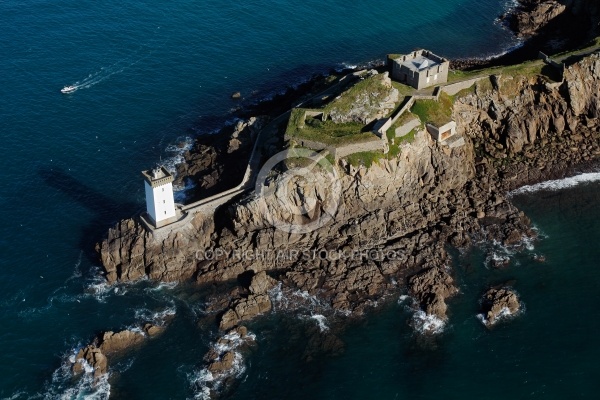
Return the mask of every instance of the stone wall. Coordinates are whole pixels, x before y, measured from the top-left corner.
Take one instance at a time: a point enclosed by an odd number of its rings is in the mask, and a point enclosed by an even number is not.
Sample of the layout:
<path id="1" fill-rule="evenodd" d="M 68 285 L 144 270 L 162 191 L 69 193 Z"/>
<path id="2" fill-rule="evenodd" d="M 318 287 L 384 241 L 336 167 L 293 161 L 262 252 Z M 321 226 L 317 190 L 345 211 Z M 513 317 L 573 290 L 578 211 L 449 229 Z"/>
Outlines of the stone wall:
<path id="1" fill-rule="evenodd" d="M 351 144 L 343 146 L 330 148 L 329 150 L 336 160 L 347 156 L 354 153 L 372 151 L 380 151 L 387 152 L 387 141 L 378 139 L 370 141 L 359 143 Z"/>
<path id="2" fill-rule="evenodd" d="M 401 137 L 406 135 L 416 127 L 421 125 L 421 121 L 418 117 L 414 117 L 416 118 L 410 120 L 401 126 L 397 128 L 396 128 L 394 133 L 396 137 Z"/>
<path id="3" fill-rule="evenodd" d="M 455 95 L 462 90 L 467 89 L 473 86 L 477 82 L 484 79 L 488 78 L 487 74 L 486 76 L 480 77 L 475 78 L 443 86 L 441 90 L 451 96 Z"/>

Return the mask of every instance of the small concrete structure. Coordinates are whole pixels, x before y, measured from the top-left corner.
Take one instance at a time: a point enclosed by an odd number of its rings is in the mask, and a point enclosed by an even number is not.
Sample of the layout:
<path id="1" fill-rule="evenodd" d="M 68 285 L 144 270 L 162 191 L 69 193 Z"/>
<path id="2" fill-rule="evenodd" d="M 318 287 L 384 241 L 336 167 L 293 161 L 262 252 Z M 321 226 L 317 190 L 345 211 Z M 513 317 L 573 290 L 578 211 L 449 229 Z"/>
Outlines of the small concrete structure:
<path id="1" fill-rule="evenodd" d="M 452 148 L 461 146 L 465 144 L 464 138 L 461 136 L 456 134 L 456 126 L 457 126 L 455 121 L 450 121 L 443 125 L 438 127 L 430 123 L 426 125 L 428 133 L 429 132 L 435 141 L 443 145 L 446 145 Z"/>
<path id="2" fill-rule="evenodd" d="M 177 220 L 174 200 L 172 183 L 174 178 L 164 167 L 160 166 L 152 170 L 142 171 L 144 179 L 147 211 L 145 216 L 157 228 L 164 226 Z"/>
<path id="3" fill-rule="evenodd" d="M 448 82 L 449 61 L 426 50 L 418 50 L 406 55 L 395 56 L 391 60 L 392 78 L 400 82 L 409 85 L 418 90 L 424 88 Z"/>

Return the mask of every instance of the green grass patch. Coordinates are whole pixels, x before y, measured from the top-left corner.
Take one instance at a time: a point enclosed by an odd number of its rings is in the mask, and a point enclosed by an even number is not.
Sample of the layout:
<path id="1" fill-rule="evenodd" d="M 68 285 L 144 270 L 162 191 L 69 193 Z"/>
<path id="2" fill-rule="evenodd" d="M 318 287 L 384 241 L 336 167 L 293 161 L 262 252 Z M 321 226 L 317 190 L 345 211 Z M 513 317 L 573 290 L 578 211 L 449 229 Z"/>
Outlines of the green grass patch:
<path id="1" fill-rule="evenodd" d="M 282 162 L 287 169 L 313 167 L 318 168 L 322 168 L 322 165 L 330 165 L 334 165 L 335 160 L 332 154 L 328 154 L 324 157 L 329 163 L 323 164 L 323 161 L 316 162 L 315 160 L 321 160 L 317 157 L 314 159 L 306 157 L 304 151 L 302 156 L 295 156 L 299 154 L 295 151 L 297 150 L 308 151 L 312 153 L 319 154 L 324 154 L 326 150 L 317 151 L 307 148 L 299 146 L 296 146 L 289 148 L 288 156 Z"/>
<path id="2" fill-rule="evenodd" d="M 409 96 L 413 94 L 417 90 L 413 88 L 412 87 L 402 83 L 392 80 L 392 86 L 398 90 L 401 96 Z"/>
<path id="3" fill-rule="evenodd" d="M 416 100 L 410 111 L 414 114 L 418 116 L 422 123 L 431 123 L 437 126 L 440 126 L 450 121 L 452 112 L 453 103 L 453 99 L 445 93 L 441 92 L 438 101 L 434 100 L 426 100 L 424 99 Z"/>
<path id="4" fill-rule="evenodd" d="M 402 126 L 406 123 L 413 119 L 420 119 L 417 116 L 409 111 L 406 111 L 406 112 L 402 114 L 394 124 L 387 130 L 386 135 L 388 139 L 388 142 L 390 142 L 396 138 L 395 133 L 396 129 Z"/>
<path id="5" fill-rule="evenodd" d="M 288 126 L 287 130 L 293 130 L 297 129 L 300 125 L 302 123 L 304 123 L 304 117 L 307 110 L 306 109 L 298 108 L 293 108 L 290 113 L 290 117 L 288 122 Z"/>
<path id="6" fill-rule="evenodd" d="M 520 76 L 531 77 L 539 75 L 544 75 L 542 71 L 545 64 L 542 60 L 533 60 L 518 64 L 507 66 L 492 67 L 473 71 L 449 70 L 448 82 L 451 83 L 465 80 L 487 75 L 501 75 Z"/>
<path id="7" fill-rule="evenodd" d="M 450 70 L 448 74 L 448 83 L 451 83 L 465 80 L 473 78 L 483 74 L 479 71 L 470 71 L 454 70 Z"/>
<path id="8" fill-rule="evenodd" d="M 305 118 L 306 109 L 295 109 L 291 112 L 287 127 L 286 135 L 300 145 L 303 140 L 314 141 L 329 145 L 338 146 L 348 144 L 365 142 L 378 139 L 379 138 L 362 124 L 356 122 L 342 123 L 337 124 L 330 120 L 322 121 L 320 117 L 313 117 L 308 114 Z"/>
<path id="9" fill-rule="evenodd" d="M 385 157 L 384 152 L 376 151 L 369 151 L 365 152 L 360 152 L 349 155 L 345 157 L 348 162 L 355 167 L 364 166 L 368 168 L 374 163 Z"/>
<path id="10" fill-rule="evenodd" d="M 403 143 L 411 143 L 414 141 L 417 131 L 416 129 L 412 129 L 409 133 L 401 137 L 395 139 L 395 143 L 396 142 L 400 144 Z"/>
<path id="11" fill-rule="evenodd" d="M 358 100 L 367 97 L 369 103 L 373 105 L 379 105 L 389 93 L 390 89 L 383 84 L 383 74 L 378 74 L 358 81 L 357 83 L 344 92 L 337 98 L 325 106 L 323 110 L 327 113 L 334 109 L 341 113 L 346 113 L 350 111 Z"/>

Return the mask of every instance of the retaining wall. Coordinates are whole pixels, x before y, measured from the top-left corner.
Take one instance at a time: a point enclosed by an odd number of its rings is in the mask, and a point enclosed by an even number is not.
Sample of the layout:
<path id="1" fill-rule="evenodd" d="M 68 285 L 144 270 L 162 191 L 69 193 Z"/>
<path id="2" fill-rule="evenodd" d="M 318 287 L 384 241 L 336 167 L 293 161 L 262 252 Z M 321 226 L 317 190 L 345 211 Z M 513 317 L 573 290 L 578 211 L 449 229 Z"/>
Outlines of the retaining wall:
<path id="1" fill-rule="evenodd" d="M 386 152 L 387 144 L 384 140 L 377 139 L 372 141 L 360 143 L 351 144 L 343 146 L 330 148 L 329 150 L 336 160 L 354 153 L 361 152 L 382 150 L 382 151 Z"/>
<path id="2" fill-rule="evenodd" d="M 477 82 L 484 79 L 488 79 L 488 76 L 482 76 L 484 77 L 479 77 L 443 86 L 441 90 L 451 96 L 455 95 L 462 90 L 467 89 L 473 86 Z"/>
<path id="3" fill-rule="evenodd" d="M 417 127 L 421 125 L 421 122 L 419 118 L 415 118 L 408 121 L 403 125 L 397 128 L 396 129 L 394 133 L 396 137 L 401 137 L 406 135 L 412 130 Z"/>

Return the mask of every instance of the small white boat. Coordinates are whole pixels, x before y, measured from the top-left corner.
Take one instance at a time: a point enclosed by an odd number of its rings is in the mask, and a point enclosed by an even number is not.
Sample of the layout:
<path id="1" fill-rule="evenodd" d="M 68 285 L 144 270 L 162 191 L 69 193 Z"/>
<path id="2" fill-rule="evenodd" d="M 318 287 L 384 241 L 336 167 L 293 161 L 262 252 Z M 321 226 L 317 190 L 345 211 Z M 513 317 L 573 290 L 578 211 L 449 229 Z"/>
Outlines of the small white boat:
<path id="1" fill-rule="evenodd" d="M 60 91 L 63 93 L 71 93 L 77 90 L 77 87 L 75 86 L 66 86 Z"/>

